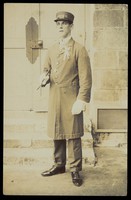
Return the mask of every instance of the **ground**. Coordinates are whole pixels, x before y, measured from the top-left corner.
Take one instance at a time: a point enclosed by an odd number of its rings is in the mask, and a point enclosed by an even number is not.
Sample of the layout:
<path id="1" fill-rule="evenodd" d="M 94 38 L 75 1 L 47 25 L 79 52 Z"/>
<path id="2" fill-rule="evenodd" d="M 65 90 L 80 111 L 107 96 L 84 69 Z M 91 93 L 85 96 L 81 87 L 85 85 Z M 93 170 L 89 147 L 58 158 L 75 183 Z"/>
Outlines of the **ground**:
<path id="1" fill-rule="evenodd" d="M 83 171 L 80 173 L 83 178 L 83 186 L 79 187 L 74 186 L 72 182 L 70 172 L 67 165 L 66 173 L 49 177 L 42 177 L 41 172 L 51 167 L 51 163 L 45 161 L 44 166 L 39 166 L 35 165 L 31 166 L 23 165 L 24 166 L 10 165 L 4 165 L 3 187 L 3 191 L 5 195 L 46 195 L 53 196 L 51 195 L 64 196 L 122 196 L 127 196 L 127 155 L 123 149 L 116 147 L 96 147 L 95 150 L 98 160 L 97 166 L 90 165 L 86 163 L 83 163 Z"/>

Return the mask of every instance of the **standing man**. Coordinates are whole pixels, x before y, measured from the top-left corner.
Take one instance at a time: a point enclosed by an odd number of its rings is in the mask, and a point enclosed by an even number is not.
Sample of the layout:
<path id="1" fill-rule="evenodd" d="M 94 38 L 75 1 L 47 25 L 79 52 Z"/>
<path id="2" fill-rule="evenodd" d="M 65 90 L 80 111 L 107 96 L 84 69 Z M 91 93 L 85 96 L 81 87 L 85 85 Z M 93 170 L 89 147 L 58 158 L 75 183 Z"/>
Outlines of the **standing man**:
<path id="1" fill-rule="evenodd" d="M 48 116 L 48 136 L 53 138 L 54 144 L 54 164 L 52 168 L 46 171 L 42 172 L 41 176 L 50 176 L 58 174 L 65 173 L 66 169 L 66 140 L 68 145 L 68 161 L 70 165 L 70 169 L 72 181 L 76 186 L 82 186 L 82 179 L 79 173 L 82 169 L 82 149 L 81 138 L 84 134 L 83 121 L 83 112 L 85 109 L 86 103 L 89 103 L 90 99 L 92 80 L 91 72 L 90 61 L 88 54 L 85 47 L 73 40 L 71 33 L 73 26 L 74 15 L 71 13 L 62 11 L 57 13 L 55 21 L 58 32 L 60 38 L 58 42 L 48 49 L 48 53 L 45 61 L 43 73 L 41 76 L 41 86 L 45 86 L 47 83 L 50 83 L 49 107 Z"/>

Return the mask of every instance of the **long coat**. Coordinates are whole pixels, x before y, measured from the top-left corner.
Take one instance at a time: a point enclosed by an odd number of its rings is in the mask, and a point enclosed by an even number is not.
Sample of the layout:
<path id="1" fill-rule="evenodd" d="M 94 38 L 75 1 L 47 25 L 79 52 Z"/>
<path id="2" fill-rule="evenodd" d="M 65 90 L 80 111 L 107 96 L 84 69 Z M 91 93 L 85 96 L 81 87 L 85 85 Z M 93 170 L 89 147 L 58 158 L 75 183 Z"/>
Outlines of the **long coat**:
<path id="1" fill-rule="evenodd" d="M 51 48 L 48 49 L 48 53 L 45 60 L 44 68 L 44 72 L 50 71 L 50 88 L 49 99 L 48 122 L 48 136 L 54 139 L 54 140 L 67 139 L 79 138 L 79 137 L 83 136 L 84 132 L 83 127 L 83 112 L 76 115 L 72 115 L 71 110 L 74 102 L 78 99 L 88 102 L 90 101 L 91 88 L 92 82 L 91 70 L 89 57 L 85 47 L 75 41 L 71 38 L 68 43 L 66 49 L 60 50 L 59 47 L 59 43 L 54 44 Z"/>

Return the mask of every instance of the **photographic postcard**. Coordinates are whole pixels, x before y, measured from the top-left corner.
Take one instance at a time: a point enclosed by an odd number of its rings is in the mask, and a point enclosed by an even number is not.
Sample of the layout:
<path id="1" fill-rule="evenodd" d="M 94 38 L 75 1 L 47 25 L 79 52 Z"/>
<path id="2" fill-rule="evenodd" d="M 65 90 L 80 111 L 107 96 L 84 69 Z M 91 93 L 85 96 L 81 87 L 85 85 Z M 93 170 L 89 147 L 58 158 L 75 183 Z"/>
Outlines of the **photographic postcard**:
<path id="1" fill-rule="evenodd" d="M 3 160 L 3 195 L 47 195 L 51 196 L 55 195 L 62 196 L 127 196 L 127 99 L 128 33 L 128 4 L 103 4 L 51 3 L 5 3 L 4 6 L 4 131 L 3 135 L 4 139 Z M 50 169 L 53 163 L 53 140 L 47 134 L 47 122 L 51 128 L 52 124 L 48 120 L 48 114 L 50 98 L 50 83 L 44 87 L 40 87 L 39 78 L 43 71 L 43 65 L 49 48 L 56 43 L 59 39 L 55 23 L 56 15 L 58 11 L 63 11 L 73 13 L 74 19 L 71 35 L 74 41 L 85 47 L 88 53 L 90 61 L 92 77 L 91 100 L 86 104 L 86 108 L 84 112 L 84 135 L 82 138 L 82 161 L 83 167 L 80 173 L 83 179 L 83 183 L 80 188 L 73 185 L 70 170 L 70 165 L 68 161 L 68 147 L 67 154 L 66 173 L 48 177 L 42 177 L 41 173 L 46 170 Z M 55 108 L 55 97 L 51 97 Z M 68 106 L 68 102 L 62 109 L 66 110 Z M 69 58 L 67 62 L 70 62 L 69 51 L 67 54 Z M 75 60 L 77 64 L 79 69 L 79 61 Z M 54 56 L 56 51 L 54 48 Z"/>

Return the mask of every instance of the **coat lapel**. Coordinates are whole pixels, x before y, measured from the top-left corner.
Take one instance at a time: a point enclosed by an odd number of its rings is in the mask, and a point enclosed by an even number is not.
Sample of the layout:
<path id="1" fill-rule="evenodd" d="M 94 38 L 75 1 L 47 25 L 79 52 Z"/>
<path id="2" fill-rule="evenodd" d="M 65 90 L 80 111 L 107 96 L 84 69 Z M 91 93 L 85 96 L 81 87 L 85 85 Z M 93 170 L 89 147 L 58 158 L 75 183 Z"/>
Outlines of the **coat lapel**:
<path id="1" fill-rule="evenodd" d="M 75 41 L 74 41 L 72 37 L 67 44 L 68 47 L 73 47 Z"/>

